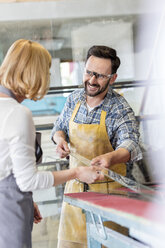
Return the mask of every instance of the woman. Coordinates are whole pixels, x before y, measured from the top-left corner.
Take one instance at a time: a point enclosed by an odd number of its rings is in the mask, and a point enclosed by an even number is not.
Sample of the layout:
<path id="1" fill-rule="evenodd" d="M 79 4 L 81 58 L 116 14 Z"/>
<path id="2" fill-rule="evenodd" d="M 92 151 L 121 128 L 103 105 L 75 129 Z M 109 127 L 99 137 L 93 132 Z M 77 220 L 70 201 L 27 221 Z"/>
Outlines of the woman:
<path id="1" fill-rule="evenodd" d="M 0 247 L 7 248 L 11 247 L 22 248 L 31 248 L 31 233 L 34 215 L 34 209 L 32 197 L 32 191 L 40 189 L 48 188 L 75 178 L 90 183 L 102 177 L 98 172 L 99 168 L 95 167 L 90 167 L 86 168 L 82 167 L 57 172 L 43 171 L 38 171 L 36 166 L 35 149 L 35 129 L 31 113 L 26 107 L 20 104 L 25 99 L 37 100 L 43 98 L 49 87 L 49 69 L 51 65 L 51 57 L 48 51 L 38 43 L 22 39 L 16 41 L 9 49 L 0 68 L 0 231 Z"/>

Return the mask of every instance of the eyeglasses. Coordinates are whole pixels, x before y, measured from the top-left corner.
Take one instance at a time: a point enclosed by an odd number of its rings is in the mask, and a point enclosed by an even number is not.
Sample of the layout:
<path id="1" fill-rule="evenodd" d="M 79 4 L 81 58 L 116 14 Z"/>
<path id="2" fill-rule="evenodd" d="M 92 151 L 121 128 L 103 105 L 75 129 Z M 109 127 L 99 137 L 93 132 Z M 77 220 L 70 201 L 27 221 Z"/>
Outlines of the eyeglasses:
<path id="1" fill-rule="evenodd" d="M 90 78 L 94 76 L 96 76 L 94 77 L 100 81 L 104 81 L 103 80 L 112 78 L 114 74 L 111 74 L 107 75 L 101 74 L 87 70 L 86 68 L 84 72 L 86 75 L 86 76 L 90 77 Z"/>

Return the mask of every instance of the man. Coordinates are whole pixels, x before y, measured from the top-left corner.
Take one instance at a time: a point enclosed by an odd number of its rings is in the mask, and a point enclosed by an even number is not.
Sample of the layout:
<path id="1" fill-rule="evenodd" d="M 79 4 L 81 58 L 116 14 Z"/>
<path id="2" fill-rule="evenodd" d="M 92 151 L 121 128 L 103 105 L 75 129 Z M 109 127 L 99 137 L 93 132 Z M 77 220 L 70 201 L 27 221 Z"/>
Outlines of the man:
<path id="1" fill-rule="evenodd" d="M 133 111 L 124 98 L 112 90 L 111 86 L 117 78 L 117 70 L 120 64 L 120 59 L 118 58 L 114 49 L 104 46 L 94 46 L 89 49 L 86 60 L 85 69 L 83 77 L 84 89 L 77 90 L 70 94 L 63 110 L 61 114 L 55 123 L 52 133 L 53 140 L 57 145 L 57 153 L 63 158 L 73 151 L 91 160 L 92 164 L 99 164 L 100 166 L 109 168 L 120 174 L 125 176 L 127 170 L 127 176 L 131 175 L 131 166 L 133 161 L 141 159 L 141 152 L 138 145 L 139 134 L 138 130 L 138 126 L 135 119 Z M 80 209 L 64 203 L 63 204 L 59 232 L 59 242 L 58 247 L 77 247 L 86 247 L 86 235 L 85 218 Z M 82 192 L 88 189 L 93 191 L 106 193 L 115 188 L 122 187 L 116 182 L 105 179 L 93 184 L 87 185 L 74 179 L 66 184 L 65 193 L 74 192 Z M 82 164 L 71 156 L 70 159 L 70 167 L 76 167 L 84 164 Z M 67 144 L 70 143 L 70 148 Z"/>

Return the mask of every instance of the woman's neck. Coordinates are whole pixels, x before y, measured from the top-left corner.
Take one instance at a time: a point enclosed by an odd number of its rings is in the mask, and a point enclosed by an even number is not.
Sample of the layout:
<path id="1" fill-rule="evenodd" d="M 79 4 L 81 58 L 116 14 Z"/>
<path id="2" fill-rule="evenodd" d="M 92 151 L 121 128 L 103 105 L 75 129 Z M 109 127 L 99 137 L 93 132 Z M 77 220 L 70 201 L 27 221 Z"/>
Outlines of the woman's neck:
<path id="1" fill-rule="evenodd" d="M 21 96 L 15 95 L 15 98 L 13 99 L 16 99 L 20 104 L 25 98 Z M 13 98 L 13 97 L 4 93 L 0 92 L 0 97 L 5 98 Z"/>

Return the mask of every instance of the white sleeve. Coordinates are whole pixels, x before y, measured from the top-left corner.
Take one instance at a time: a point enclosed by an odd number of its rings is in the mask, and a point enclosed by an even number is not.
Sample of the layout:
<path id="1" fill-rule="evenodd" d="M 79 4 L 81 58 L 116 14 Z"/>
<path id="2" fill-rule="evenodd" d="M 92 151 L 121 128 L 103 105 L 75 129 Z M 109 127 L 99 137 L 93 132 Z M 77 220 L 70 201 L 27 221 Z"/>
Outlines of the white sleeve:
<path id="1" fill-rule="evenodd" d="M 13 169 L 13 173 L 17 183 L 21 191 L 33 191 L 37 189 L 49 188 L 49 187 L 53 186 L 54 182 L 54 178 L 52 172 L 38 171 L 36 166 L 35 149 L 34 150 L 35 144 L 35 129 L 33 121 L 31 112 L 24 106 L 20 105 L 20 106 L 15 107 L 11 114 L 8 117 L 5 127 L 5 132 L 9 132 L 5 134 L 9 143 L 10 156 L 12 163 Z"/>

